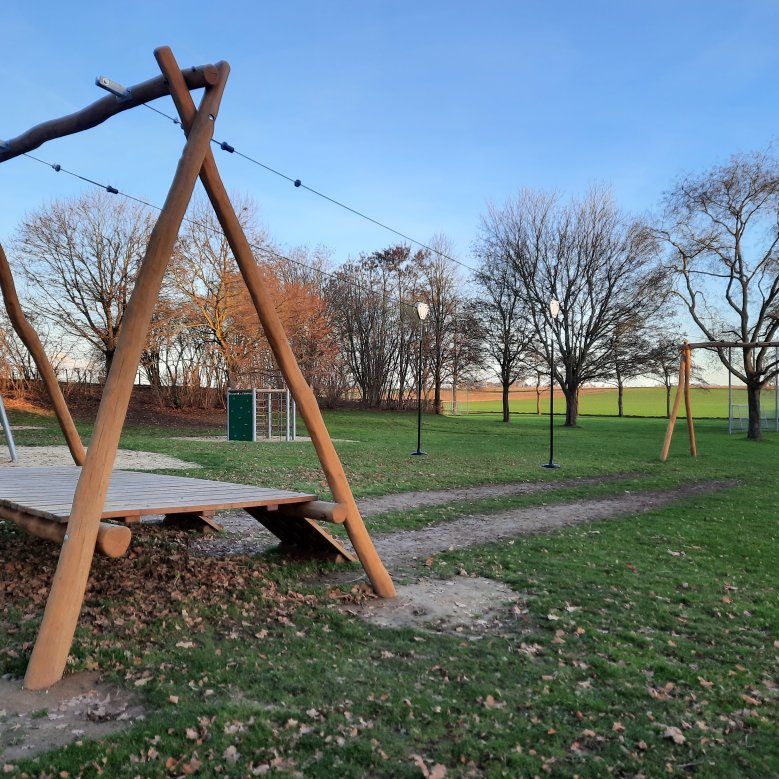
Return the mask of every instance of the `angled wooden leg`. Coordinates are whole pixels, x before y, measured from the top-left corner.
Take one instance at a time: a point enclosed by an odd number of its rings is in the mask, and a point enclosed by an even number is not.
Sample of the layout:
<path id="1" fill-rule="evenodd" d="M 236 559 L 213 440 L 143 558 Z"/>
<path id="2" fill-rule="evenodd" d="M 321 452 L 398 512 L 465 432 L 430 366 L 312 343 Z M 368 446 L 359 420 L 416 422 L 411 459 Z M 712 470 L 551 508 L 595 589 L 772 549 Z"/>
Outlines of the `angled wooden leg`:
<path id="1" fill-rule="evenodd" d="M 84 465 L 85 451 L 75 426 L 53 369 L 35 330 L 25 317 L 18 299 L 12 273 L 2 246 L 0 246 L 0 285 L 9 319 L 15 331 L 28 350 L 34 361 L 43 381 L 72 457 L 76 465 Z"/>
<path id="2" fill-rule="evenodd" d="M 697 458 L 697 449 L 695 437 L 693 417 L 691 402 L 691 349 L 687 348 L 684 352 L 685 365 L 684 376 L 684 391 L 689 442 L 691 455 Z"/>
<path id="3" fill-rule="evenodd" d="M 680 361 L 679 378 L 676 394 L 664 441 L 661 457 L 661 461 L 665 462 L 668 456 L 669 451 L 674 428 L 680 405 L 685 377 L 685 367 L 686 363 L 684 353 L 683 353 Z"/>
<path id="4" fill-rule="evenodd" d="M 394 585 L 376 550 L 364 524 L 341 463 L 323 420 L 315 397 L 300 369 L 263 281 L 251 249 L 219 175 L 212 153 L 208 151 L 201 172 L 201 180 L 234 255 L 261 322 L 275 358 L 303 417 L 335 500 L 346 508 L 345 527 L 357 554 L 378 595 L 382 597 L 394 597 L 396 593 Z M 191 97 L 170 49 L 163 47 L 155 51 L 158 63 L 169 82 L 171 94 L 185 130 L 189 131 L 195 110 Z"/>
<path id="5" fill-rule="evenodd" d="M 43 689 L 55 683 L 62 677 L 83 601 L 102 510 L 138 364 L 162 280 L 201 167 L 213 135 L 213 126 L 229 70 L 227 63 L 219 63 L 217 83 L 206 91 L 195 119 L 162 211 L 152 232 L 146 254 L 129 303 L 112 367 L 106 383 L 87 456 L 75 492 L 70 519 L 41 626 L 26 673 L 25 686 L 29 689 Z"/>

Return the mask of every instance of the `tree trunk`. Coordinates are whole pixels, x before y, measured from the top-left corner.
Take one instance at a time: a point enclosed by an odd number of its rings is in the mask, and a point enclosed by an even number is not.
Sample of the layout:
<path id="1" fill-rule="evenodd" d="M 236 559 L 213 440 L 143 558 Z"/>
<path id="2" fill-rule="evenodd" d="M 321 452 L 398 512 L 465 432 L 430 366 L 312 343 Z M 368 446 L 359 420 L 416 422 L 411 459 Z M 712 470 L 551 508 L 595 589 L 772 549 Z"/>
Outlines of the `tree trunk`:
<path id="1" fill-rule="evenodd" d="M 623 404 L 624 387 L 621 381 L 618 385 L 618 417 L 624 417 L 624 402 Z"/>
<path id="2" fill-rule="evenodd" d="M 666 384 L 666 418 L 670 420 L 671 412 L 671 399 L 672 387 L 670 384 Z"/>
<path id="3" fill-rule="evenodd" d="M 509 396 L 509 392 L 510 384 L 507 383 L 503 383 L 502 388 L 502 400 L 503 418 L 503 422 L 508 423 L 510 418 Z"/>
<path id="4" fill-rule="evenodd" d="M 760 440 L 761 436 L 761 386 L 747 385 L 747 392 L 749 416 L 748 430 L 747 439 Z"/>
<path id="5" fill-rule="evenodd" d="M 577 425 L 578 415 L 578 385 L 568 384 L 564 392 L 566 400 L 566 416 L 565 427 L 574 427 Z"/>
<path id="6" fill-rule="evenodd" d="M 433 402 L 434 408 L 434 413 L 438 415 L 443 414 L 443 406 L 441 398 L 441 381 L 440 376 L 436 375 L 434 381 L 434 398 Z"/>

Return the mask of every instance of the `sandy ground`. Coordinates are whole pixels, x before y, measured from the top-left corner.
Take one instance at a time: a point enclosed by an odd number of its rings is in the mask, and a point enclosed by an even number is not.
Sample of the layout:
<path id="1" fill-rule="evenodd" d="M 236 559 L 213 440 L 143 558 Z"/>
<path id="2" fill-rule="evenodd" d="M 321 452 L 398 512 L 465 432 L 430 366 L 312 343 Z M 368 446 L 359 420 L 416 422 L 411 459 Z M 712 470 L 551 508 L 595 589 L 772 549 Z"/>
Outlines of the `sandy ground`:
<path id="1" fill-rule="evenodd" d="M 3 451 L 0 460 L 0 466 L 16 467 L 55 466 L 72 465 L 73 461 L 67 446 L 17 446 L 17 463 L 12 463 L 7 452 Z M 197 464 L 188 462 L 163 454 L 119 449 L 114 468 L 121 469 L 143 470 L 162 469 L 187 469 L 200 468 Z"/>
<path id="2" fill-rule="evenodd" d="M 49 691 L 30 692 L 22 689 L 19 681 L 0 679 L 0 755 L 5 764 L 85 738 L 99 739 L 117 730 L 127 727 L 144 718 L 144 710 L 138 701 L 125 690 L 100 683 L 96 672 L 87 672 L 65 677 L 61 682 Z"/>

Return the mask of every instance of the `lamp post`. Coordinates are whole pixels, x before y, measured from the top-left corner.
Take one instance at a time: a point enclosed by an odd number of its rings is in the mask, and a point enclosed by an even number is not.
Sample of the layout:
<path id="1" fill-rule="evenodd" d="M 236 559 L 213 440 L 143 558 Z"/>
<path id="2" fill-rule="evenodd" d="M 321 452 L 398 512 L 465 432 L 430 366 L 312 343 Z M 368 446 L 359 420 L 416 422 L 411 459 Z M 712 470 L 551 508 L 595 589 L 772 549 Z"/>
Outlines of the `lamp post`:
<path id="1" fill-rule="evenodd" d="M 421 385 L 422 383 L 422 348 L 423 322 L 427 318 L 429 311 L 429 307 L 427 303 L 417 302 L 415 308 L 420 323 L 419 338 L 418 367 L 417 386 L 418 384 L 418 414 L 417 447 L 416 451 L 412 452 L 412 456 L 425 456 L 427 453 L 421 450 L 421 432 L 422 410 Z"/>
<path id="2" fill-rule="evenodd" d="M 554 372 L 554 323 L 560 311 L 560 305 L 559 301 L 553 298 L 550 302 L 549 307 L 552 323 L 552 334 L 550 346 L 550 451 L 549 462 L 542 465 L 545 468 L 555 469 L 561 466 L 554 462 Z"/>

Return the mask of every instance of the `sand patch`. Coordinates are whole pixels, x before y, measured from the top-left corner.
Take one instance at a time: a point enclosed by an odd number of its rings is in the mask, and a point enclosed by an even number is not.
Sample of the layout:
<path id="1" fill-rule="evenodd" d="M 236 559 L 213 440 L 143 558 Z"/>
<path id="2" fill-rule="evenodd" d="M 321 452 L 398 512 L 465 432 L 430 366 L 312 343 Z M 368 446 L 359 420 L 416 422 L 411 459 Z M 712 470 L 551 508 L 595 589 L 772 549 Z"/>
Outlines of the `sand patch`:
<path id="1" fill-rule="evenodd" d="M 69 465 L 73 465 L 73 460 L 67 447 L 63 445 L 57 446 L 17 446 L 17 463 L 12 463 L 8 454 L 0 458 L 0 466 L 13 467 L 27 467 L 40 466 L 47 467 Z M 181 470 L 199 468 L 198 464 L 187 462 L 165 454 L 118 449 L 114 469 L 144 470 L 167 469 Z"/>
<path id="2" fill-rule="evenodd" d="M 5 762 L 29 758 L 45 751 L 84 739 L 99 739 L 121 729 L 129 727 L 145 717 L 144 708 L 127 690 L 98 682 L 98 673 L 87 672 L 67 676 L 48 691 L 25 691 L 20 680 L 0 679 L 0 760 Z"/>
<path id="3" fill-rule="evenodd" d="M 394 628 L 409 627 L 422 630 L 461 634 L 477 637 L 485 632 L 499 630 L 508 620 L 513 621 L 522 613 L 523 609 L 520 595 L 501 582 L 481 577 L 457 576 L 450 580 L 424 579 L 412 584 L 397 586 L 397 597 L 393 599 L 377 599 L 368 601 L 356 612 L 363 618 L 377 625 Z"/>

